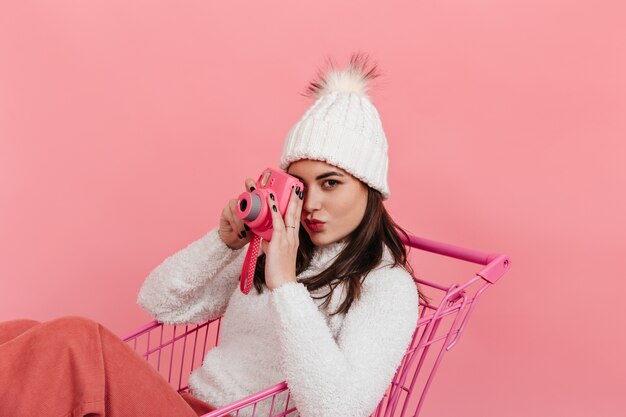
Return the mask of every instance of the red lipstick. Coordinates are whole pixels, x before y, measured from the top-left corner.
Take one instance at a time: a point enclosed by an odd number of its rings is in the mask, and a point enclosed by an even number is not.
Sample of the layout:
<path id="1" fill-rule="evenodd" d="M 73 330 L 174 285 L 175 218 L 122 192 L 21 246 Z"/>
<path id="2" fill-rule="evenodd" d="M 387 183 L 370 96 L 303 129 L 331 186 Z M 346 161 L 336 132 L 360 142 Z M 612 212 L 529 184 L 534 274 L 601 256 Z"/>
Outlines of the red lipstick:
<path id="1" fill-rule="evenodd" d="M 313 219 L 306 219 L 305 222 L 307 228 L 314 232 L 319 232 L 323 230 L 325 222 Z"/>

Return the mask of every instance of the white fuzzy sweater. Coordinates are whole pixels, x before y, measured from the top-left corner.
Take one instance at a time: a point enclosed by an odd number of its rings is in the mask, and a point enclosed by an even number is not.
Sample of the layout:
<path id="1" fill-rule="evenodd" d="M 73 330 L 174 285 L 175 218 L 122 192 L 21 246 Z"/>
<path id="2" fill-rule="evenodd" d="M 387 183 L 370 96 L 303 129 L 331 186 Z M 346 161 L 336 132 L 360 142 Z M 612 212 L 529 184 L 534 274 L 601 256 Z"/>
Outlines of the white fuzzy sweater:
<path id="1" fill-rule="evenodd" d="M 149 274 L 140 290 L 137 303 L 159 321 L 170 324 L 198 323 L 223 315 L 220 344 L 208 352 L 202 365 L 191 374 L 189 382 L 192 394 L 214 406 L 222 406 L 285 380 L 291 392 L 290 404 L 294 403 L 302 417 L 367 417 L 372 413 L 389 385 L 409 344 L 418 319 L 418 293 L 410 274 L 400 267 L 390 267 L 391 256 L 386 246 L 382 263 L 365 278 L 360 300 L 354 301 L 348 313 L 329 317 L 345 298 L 343 285 L 337 286 L 327 309 L 321 307 L 324 299 L 313 299 L 329 292 L 325 288 L 309 293 L 302 283 L 289 283 L 270 291 L 266 288 L 260 296 L 254 287 L 247 296 L 239 292 L 239 277 L 247 247 L 233 251 L 219 238 L 217 228 L 166 259 Z M 317 248 L 309 268 L 298 275 L 297 280 L 313 276 L 328 267 L 346 244 L 336 243 L 322 248 Z M 269 404 L 257 407 L 256 416 L 268 415 Z M 274 413 L 284 409 L 284 400 L 274 405 Z"/>

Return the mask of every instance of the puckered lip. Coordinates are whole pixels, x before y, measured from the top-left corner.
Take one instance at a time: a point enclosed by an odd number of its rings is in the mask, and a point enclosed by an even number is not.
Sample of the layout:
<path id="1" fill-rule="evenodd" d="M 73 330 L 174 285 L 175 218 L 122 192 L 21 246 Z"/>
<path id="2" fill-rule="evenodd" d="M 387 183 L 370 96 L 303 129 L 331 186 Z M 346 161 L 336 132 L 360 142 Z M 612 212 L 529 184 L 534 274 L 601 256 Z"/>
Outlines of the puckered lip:
<path id="1" fill-rule="evenodd" d="M 325 222 L 319 220 L 313 219 L 305 219 L 305 223 L 310 225 L 311 224 L 324 224 Z"/>

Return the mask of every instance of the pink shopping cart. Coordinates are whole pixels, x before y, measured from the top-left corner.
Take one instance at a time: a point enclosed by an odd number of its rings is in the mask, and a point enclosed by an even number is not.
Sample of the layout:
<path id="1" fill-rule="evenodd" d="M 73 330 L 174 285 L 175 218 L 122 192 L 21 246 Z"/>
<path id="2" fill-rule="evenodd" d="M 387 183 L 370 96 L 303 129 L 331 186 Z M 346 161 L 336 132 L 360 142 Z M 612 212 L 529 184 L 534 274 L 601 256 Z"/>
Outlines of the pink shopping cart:
<path id="1" fill-rule="evenodd" d="M 478 251 L 418 237 L 409 234 L 408 239 L 403 239 L 406 246 L 428 253 L 481 265 L 481 269 L 463 282 L 442 285 L 419 278 L 414 279 L 430 300 L 426 303 L 420 303 L 420 316 L 410 345 L 390 385 L 371 417 L 401 417 L 418 416 L 429 388 L 443 357 L 458 341 L 479 298 L 486 289 L 497 281 L 510 268 L 510 260 L 506 254 L 488 254 Z M 154 321 L 124 338 L 127 343 L 145 358 L 180 392 L 188 390 L 187 380 L 190 373 L 201 364 L 207 350 L 219 344 L 221 316 L 198 325 L 167 325 Z M 206 414 L 202 417 L 240 416 L 269 417 L 298 416 L 298 412 L 290 396 L 288 384 L 284 381 Z"/>

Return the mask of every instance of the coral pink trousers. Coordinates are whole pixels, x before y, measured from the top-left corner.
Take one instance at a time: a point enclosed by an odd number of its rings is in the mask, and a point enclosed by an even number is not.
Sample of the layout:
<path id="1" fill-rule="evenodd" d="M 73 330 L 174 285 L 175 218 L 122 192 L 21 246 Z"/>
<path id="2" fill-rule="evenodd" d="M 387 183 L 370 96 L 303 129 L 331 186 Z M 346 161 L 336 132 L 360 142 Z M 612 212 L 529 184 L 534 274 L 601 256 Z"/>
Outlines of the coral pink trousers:
<path id="1" fill-rule="evenodd" d="M 0 416 L 24 417 L 29 416 L 69 417 L 98 416 L 121 417 L 138 416 L 197 417 L 216 409 L 187 393 L 178 394 L 151 365 L 117 336 L 98 323 L 82 317 L 65 317 L 42 323 L 31 320 L 16 320 L 0 323 Z"/>

